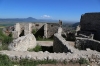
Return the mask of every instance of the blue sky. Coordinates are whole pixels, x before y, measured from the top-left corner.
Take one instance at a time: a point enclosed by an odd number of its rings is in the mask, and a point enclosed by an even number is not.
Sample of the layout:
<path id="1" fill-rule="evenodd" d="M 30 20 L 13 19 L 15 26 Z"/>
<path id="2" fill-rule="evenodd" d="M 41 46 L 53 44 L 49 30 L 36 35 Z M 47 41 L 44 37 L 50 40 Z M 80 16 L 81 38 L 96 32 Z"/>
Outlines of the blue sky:
<path id="1" fill-rule="evenodd" d="M 79 21 L 82 14 L 86 13 L 87 12 L 100 12 L 100 0 L 0 0 L 0 18 L 23 18 L 32 17 L 38 19 L 54 19 L 58 20 L 58 19 L 70 21 Z"/>

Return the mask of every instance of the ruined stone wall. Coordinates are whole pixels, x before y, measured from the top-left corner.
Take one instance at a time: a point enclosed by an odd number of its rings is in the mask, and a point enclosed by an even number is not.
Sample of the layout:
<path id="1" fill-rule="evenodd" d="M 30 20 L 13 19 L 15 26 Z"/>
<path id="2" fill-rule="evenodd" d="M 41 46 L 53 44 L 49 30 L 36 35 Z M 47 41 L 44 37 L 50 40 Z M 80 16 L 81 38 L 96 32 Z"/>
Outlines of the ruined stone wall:
<path id="1" fill-rule="evenodd" d="M 47 36 L 48 38 L 52 38 L 55 33 L 57 33 L 58 29 L 59 26 L 61 26 L 57 23 L 47 23 Z"/>
<path id="2" fill-rule="evenodd" d="M 46 23 L 32 23 L 32 29 L 36 29 L 37 31 Z"/>
<path id="3" fill-rule="evenodd" d="M 100 13 L 85 13 L 85 14 L 81 16 L 80 24 L 81 26 L 81 30 L 84 31 L 96 31 L 100 30 Z"/>
<path id="4" fill-rule="evenodd" d="M 76 49 L 70 45 L 68 43 L 60 34 L 57 33 L 55 34 L 54 35 L 53 48 L 54 52 L 58 52 L 56 53 L 61 52 L 62 53 L 63 52 L 67 53 L 68 52 L 76 52 L 78 50 Z"/>
<path id="5" fill-rule="evenodd" d="M 14 36 L 13 37 L 13 38 L 17 38 L 20 37 L 22 33 L 25 35 L 32 33 L 32 30 L 36 30 L 35 36 L 37 37 L 40 36 L 43 38 L 44 37 L 45 38 L 49 38 L 53 37 L 54 33 L 56 33 L 58 29 L 59 26 L 61 26 L 57 23 L 16 23 L 14 33 L 13 31 L 13 35 L 18 35 L 16 36 L 18 37 Z M 17 33 L 18 33 L 19 34 L 17 34 Z"/>
<path id="6" fill-rule="evenodd" d="M 75 45 L 76 47 L 84 50 L 84 49 L 89 48 L 93 50 L 95 50 L 100 51 L 100 41 L 95 40 L 86 38 L 83 38 L 77 37 L 75 43 Z"/>
<path id="7" fill-rule="evenodd" d="M 85 35 L 87 35 L 87 32 L 91 34 L 94 34 L 94 39 L 99 40 L 100 40 L 100 36 L 99 38 L 100 34 L 100 13 L 85 13 L 85 14 L 81 16 L 80 25 L 81 26 L 80 33 L 84 32 Z"/>

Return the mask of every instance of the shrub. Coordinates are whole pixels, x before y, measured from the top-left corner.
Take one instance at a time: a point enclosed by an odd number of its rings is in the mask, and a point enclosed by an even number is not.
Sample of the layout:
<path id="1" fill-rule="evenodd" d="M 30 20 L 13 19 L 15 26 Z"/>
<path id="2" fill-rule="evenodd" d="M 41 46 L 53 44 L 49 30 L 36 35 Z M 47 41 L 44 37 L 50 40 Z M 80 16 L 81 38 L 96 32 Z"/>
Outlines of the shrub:
<path id="1" fill-rule="evenodd" d="M 13 66 L 12 62 L 11 61 L 7 55 L 1 55 L 0 53 L 0 66 Z"/>
<path id="2" fill-rule="evenodd" d="M 79 64 L 89 64 L 89 62 L 84 58 L 80 58 L 79 60 Z"/>
<path id="3" fill-rule="evenodd" d="M 0 39 L 2 42 L 2 47 L 0 47 L 0 51 L 1 50 L 9 48 L 7 47 L 9 43 L 11 43 L 13 39 L 13 38 L 4 34 L 3 33 L 1 29 L 0 31 Z"/>
<path id="4" fill-rule="evenodd" d="M 34 35 L 36 33 L 36 29 L 33 29 L 32 32 Z"/>

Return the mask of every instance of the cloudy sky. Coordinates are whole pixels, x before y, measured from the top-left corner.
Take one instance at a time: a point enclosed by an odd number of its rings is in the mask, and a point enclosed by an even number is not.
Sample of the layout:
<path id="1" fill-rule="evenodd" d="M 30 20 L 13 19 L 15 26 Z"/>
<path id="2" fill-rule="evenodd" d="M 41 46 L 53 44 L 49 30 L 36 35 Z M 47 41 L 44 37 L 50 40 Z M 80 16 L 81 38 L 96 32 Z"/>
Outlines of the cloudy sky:
<path id="1" fill-rule="evenodd" d="M 24 18 L 31 17 L 39 19 L 54 19 L 59 20 L 57 19 L 72 21 L 79 21 L 82 14 L 86 13 L 87 12 L 100 12 L 100 0 L 0 0 L 0 18 Z"/>

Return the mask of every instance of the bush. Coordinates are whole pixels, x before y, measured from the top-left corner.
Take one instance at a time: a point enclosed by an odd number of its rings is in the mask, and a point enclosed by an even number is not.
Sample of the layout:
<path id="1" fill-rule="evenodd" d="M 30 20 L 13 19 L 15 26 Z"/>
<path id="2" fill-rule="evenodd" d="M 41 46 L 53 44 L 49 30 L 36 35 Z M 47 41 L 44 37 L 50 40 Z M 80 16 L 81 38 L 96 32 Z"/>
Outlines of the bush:
<path id="1" fill-rule="evenodd" d="M 89 64 L 89 62 L 84 58 L 80 58 L 79 63 L 80 64 Z"/>
<path id="2" fill-rule="evenodd" d="M 12 62 L 11 61 L 7 55 L 1 55 L 0 53 L 0 66 L 13 66 Z"/>
<path id="3" fill-rule="evenodd" d="M 2 47 L 0 47 L 0 50 L 7 49 L 8 48 L 8 44 L 12 42 L 13 38 L 9 36 L 11 36 L 12 35 L 8 36 L 4 34 L 3 33 L 1 29 L 0 31 L 0 40 L 2 43 Z"/>
<path id="4" fill-rule="evenodd" d="M 36 33 L 36 29 L 33 29 L 32 32 L 34 35 Z"/>

